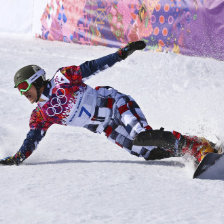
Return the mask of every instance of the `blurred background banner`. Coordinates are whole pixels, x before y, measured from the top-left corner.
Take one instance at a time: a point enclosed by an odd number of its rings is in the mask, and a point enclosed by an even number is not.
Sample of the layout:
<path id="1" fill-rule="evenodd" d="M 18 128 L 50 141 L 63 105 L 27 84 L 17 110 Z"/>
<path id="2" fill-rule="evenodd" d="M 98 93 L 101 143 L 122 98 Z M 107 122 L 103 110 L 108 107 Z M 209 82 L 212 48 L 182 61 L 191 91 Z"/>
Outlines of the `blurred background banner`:
<path id="1" fill-rule="evenodd" d="M 224 61 L 224 0 L 19 0 L 19 5 L 15 4 L 15 0 L 0 0 L 0 13 L 2 17 L 0 24 L 0 32 L 23 34 L 39 37 L 48 40 L 52 40 L 91 45 L 101 45 L 111 47 L 120 47 L 131 41 L 142 39 L 147 42 L 147 50 L 171 52 L 192 56 L 209 57 Z"/>
<path id="2" fill-rule="evenodd" d="M 220 60 L 224 60 L 224 0 L 50 0 L 46 5 L 41 18 L 41 30 L 37 35 L 43 39 L 63 41 L 72 43 L 72 42 L 91 45 L 103 45 L 111 47 L 120 47 L 128 42 L 143 39 L 147 42 L 147 49 L 149 50 L 173 52 L 188 55 L 195 56 L 212 57 Z"/>

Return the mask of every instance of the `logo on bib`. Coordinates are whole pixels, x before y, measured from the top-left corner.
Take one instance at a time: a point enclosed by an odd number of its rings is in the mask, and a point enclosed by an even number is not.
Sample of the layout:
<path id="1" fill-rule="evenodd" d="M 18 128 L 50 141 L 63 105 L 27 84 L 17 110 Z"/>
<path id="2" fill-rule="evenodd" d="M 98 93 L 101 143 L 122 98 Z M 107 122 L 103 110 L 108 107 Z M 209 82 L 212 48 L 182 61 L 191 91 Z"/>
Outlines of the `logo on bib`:
<path id="1" fill-rule="evenodd" d="M 65 90 L 62 88 L 58 88 L 56 92 L 56 96 L 51 99 L 50 103 L 51 107 L 48 107 L 47 111 L 46 109 L 46 113 L 51 117 L 54 116 L 58 114 L 61 114 L 63 112 L 63 108 L 62 105 L 65 105 L 67 102 L 67 97 L 65 95 Z"/>

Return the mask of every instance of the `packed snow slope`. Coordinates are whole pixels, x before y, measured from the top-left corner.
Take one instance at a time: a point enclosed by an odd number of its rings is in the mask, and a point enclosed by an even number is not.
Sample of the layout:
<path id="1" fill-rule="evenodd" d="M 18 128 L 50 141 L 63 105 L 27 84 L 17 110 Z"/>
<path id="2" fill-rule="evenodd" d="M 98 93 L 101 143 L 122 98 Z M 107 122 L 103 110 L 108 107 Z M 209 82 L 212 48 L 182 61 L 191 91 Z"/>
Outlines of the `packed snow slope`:
<path id="1" fill-rule="evenodd" d="M 53 125 L 34 153 L 20 166 L 0 166 L 0 223 L 5 224 L 63 224 L 103 224 L 107 223 L 126 224 L 202 224 L 207 223 L 224 224 L 224 177 L 204 179 L 192 179 L 193 171 L 192 162 L 183 158 L 171 158 L 158 161 L 147 161 L 130 155 L 122 149 L 108 141 L 104 135 L 94 134 L 85 129 Z M 155 129 L 163 127 L 167 130 L 175 130 L 185 134 L 204 136 L 217 143 L 218 138 L 223 139 L 224 127 L 223 113 L 224 109 L 223 91 L 224 87 L 224 63 L 210 59 L 195 58 L 162 53 L 142 52 L 136 52 L 126 60 L 105 71 L 98 74 L 87 81 L 90 86 L 106 85 L 111 86 L 134 97 L 144 112 L 150 125 Z M 59 67 L 70 65 L 79 65 L 85 61 L 97 58 L 117 50 L 100 46 L 94 47 L 24 38 L 19 36 L 8 37 L 0 35 L 0 41 L 0 109 L 1 113 L 0 138 L 0 158 L 12 155 L 19 149 L 29 129 L 28 123 L 30 114 L 35 105 L 32 105 L 13 88 L 13 78 L 16 71 L 23 66 L 30 64 L 38 64 L 46 70 L 49 79 Z"/>

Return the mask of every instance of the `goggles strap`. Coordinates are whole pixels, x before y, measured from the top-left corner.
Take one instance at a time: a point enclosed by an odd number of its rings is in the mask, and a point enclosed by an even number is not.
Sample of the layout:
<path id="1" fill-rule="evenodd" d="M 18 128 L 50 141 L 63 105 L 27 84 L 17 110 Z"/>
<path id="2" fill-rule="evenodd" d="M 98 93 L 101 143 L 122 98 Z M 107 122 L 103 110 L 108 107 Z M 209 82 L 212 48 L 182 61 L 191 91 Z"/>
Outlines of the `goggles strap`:
<path id="1" fill-rule="evenodd" d="M 40 77 L 45 74 L 45 72 L 42 68 L 41 70 L 39 70 L 33 75 L 28 79 L 26 81 L 29 83 L 27 84 L 31 84 Z"/>

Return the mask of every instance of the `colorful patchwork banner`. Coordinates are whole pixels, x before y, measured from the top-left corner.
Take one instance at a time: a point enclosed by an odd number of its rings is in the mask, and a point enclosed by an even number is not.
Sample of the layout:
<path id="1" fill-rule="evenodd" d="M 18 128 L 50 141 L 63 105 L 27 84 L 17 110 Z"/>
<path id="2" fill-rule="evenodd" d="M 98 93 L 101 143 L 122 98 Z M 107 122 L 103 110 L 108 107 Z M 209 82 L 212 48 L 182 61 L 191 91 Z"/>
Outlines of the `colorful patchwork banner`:
<path id="1" fill-rule="evenodd" d="M 142 39 L 147 42 L 147 50 L 174 52 L 186 55 L 206 57 L 212 57 L 220 60 L 224 60 L 224 0 L 51 0 L 47 5 L 41 19 L 42 29 L 40 37 L 49 40 L 57 40 L 61 41 L 92 45 L 102 45 L 112 47 L 120 47 L 128 42 Z"/>

